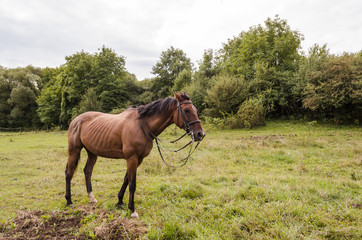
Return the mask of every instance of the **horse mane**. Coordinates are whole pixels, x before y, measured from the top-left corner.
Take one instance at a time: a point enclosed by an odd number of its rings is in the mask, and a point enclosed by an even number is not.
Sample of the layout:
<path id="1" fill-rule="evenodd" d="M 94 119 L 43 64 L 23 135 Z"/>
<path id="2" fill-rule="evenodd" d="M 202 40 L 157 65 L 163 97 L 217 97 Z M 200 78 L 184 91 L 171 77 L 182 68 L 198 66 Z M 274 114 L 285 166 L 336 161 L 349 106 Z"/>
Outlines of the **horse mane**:
<path id="1" fill-rule="evenodd" d="M 149 117 L 160 114 L 172 105 L 176 105 L 177 101 L 175 98 L 168 97 L 163 99 L 159 99 L 148 104 L 139 106 L 137 108 L 139 115 L 139 119 L 143 119 L 147 117 Z M 180 95 L 184 101 L 185 100 L 190 100 L 190 97 L 185 93 Z"/>

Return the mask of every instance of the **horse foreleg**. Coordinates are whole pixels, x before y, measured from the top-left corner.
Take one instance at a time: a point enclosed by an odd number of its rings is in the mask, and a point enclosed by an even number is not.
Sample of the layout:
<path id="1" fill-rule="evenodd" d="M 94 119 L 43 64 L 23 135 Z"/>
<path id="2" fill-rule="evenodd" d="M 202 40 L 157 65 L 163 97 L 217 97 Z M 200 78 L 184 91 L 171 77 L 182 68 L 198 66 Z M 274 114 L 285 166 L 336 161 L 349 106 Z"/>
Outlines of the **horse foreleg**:
<path id="1" fill-rule="evenodd" d="M 118 208 L 122 208 L 123 206 L 123 200 L 126 189 L 128 185 L 128 176 L 127 171 L 124 178 L 124 181 L 120 190 L 118 194 L 118 202 L 116 206 Z"/>
<path id="2" fill-rule="evenodd" d="M 88 156 L 87 162 L 84 169 L 85 178 L 86 182 L 86 186 L 89 199 L 91 204 L 96 203 L 97 203 L 97 201 L 92 191 L 92 187 L 91 178 L 93 170 L 93 168 L 97 160 L 97 156 L 93 154 L 87 150 Z"/>
<path id="3" fill-rule="evenodd" d="M 135 212 L 134 200 L 134 196 L 136 189 L 136 180 L 137 168 L 139 164 L 138 161 L 138 157 L 134 157 L 127 159 L 127 171 L 128 175 L 129 193 L 130 191 L 128 207 L 131 211 L 131 213 L 130 217 L 133 218 L 138 218 L 138 215 L 136 211 Z"/>

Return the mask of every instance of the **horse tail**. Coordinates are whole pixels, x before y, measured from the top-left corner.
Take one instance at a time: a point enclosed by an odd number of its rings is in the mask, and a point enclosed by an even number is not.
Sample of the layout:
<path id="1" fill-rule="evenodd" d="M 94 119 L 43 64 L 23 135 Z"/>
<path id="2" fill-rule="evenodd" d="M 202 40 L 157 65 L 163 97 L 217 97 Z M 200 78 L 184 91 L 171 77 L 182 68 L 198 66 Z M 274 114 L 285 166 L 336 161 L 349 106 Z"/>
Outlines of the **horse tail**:
<path id="1" fill-rule="evenodd" d="M 72 176 L 74 172 L 78 166 L 80 158 L 80 154 L 81 150 L 84 146 L 81 141 L 80 133 L 81 131 L 81 127 L 83 123 L 84 122 L 82 118 L 78 117 L 77 117 L 70 123 L 68 131 L 68 161 L 66 167 L 66 174 L 67 172 Z"/>

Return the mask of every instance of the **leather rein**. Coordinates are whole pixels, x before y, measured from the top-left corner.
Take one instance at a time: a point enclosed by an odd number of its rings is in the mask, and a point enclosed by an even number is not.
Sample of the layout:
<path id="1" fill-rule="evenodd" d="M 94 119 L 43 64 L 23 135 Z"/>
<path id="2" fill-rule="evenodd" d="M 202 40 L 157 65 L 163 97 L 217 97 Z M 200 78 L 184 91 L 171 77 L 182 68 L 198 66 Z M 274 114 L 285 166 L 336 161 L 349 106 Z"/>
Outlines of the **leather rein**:
<path id="1" fill-rule="evenodd" d="M 201 123 L 201 121 L 199 120 L 188 122 L 181 108 L 181 105 L 186 104 L 192 104 L 192 102 L 190 101 L 179 103 L 178 101 L 177 108 L 177 124 L 175 125 L 179 126 L 179 116 L 181 116 L 185 127 L 185 133 L 180 137 L 175 140 L 168 142 L 163 141 L 153 134 L 146 121 L 141 119 L 139 119 L 140 123 L 140 125 L 144 133 L 151 141 L 155 140 L 161 158 L 166 165 L 170 167 L 177 168 L 184 166 L 188 161 L 189 158 L 194 152 L 198 146 L 200 142 L 197 142 L 195 148 L 192 148 L 192 144 L 195 143 L 193 130 L 191 129 L 190 125 L 197 123 Z M 185 158 L 180 160 L 180 161 L 184 161 L 181 165 L 177 166 L 171 165 L 166 162 L 163 156 L 162 151 L 163 150 L 166 156 L 174 160 L 177 160 L 167 154 L 166 151 L 173 152 L 178 152 L 190 145 L 191 143 L 191 146 L 188 154 Z M 159 142 L 168 143 L 174 143 L 178 141 L 187 135 L 191 135 L 192 140 L 184 146 L 177 150 L 170 150 L 163 147 L 159 144 Z M 150 133 L 150 135 L 145 131 L 144 125 L 145 125 Z"/>

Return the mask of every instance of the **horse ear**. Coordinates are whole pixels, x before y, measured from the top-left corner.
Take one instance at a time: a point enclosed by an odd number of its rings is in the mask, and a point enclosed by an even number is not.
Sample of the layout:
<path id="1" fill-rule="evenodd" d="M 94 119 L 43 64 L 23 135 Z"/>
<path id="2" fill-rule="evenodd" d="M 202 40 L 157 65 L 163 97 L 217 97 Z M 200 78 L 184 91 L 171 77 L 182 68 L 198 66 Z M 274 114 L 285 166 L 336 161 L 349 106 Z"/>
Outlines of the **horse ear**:
<path id="1" fill-rule="evenodd" d="M 177 101 L 181 102 L 182 100 L 182 99 L 181 95 L 175 92 L 174 93 L 174 97 Z"/>

